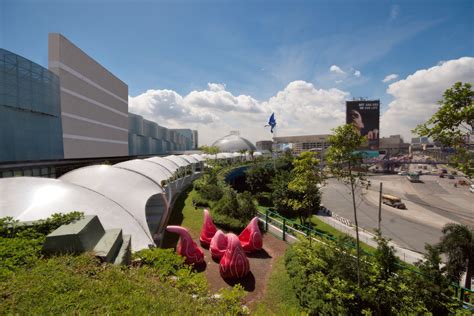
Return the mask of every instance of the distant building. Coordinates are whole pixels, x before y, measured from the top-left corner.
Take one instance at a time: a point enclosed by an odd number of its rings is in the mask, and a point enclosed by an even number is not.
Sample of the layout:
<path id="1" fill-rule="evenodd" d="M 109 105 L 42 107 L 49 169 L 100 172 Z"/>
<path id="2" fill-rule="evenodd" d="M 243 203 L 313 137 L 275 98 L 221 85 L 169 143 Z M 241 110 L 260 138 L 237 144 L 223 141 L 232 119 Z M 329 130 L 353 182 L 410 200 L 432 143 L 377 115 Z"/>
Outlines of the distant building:
<path id="1" fill-rule="evenodd" d="M 319 152 L 324 153 L 330 145 L 328 140 L 329 134 L 324 134 L 322 135 L 314 135 L 294 136 L 290 136 L 274 137 L 273 139 L 275 148 L 278 150 L 286 148 L 291 148 L 295 154 L 300 154 L 301 152 L 308 151 Z"/>
<path id="2" fill-rule="evenodd" d="M 259 151 L 272 151 L 273 141 L 266 140 L 264 141 L 257 141 L 256 144 L 256 149 Z"/>
<path id="3" fill-rule="evenodd" d="M 409 152 L 409 150 L 410 144 L 404 142 L 403 138 L 399 135 L 392 135 L 388 137 L 384 137 L 380 138 L 379 143 L 379 149 L 380 151 L 384 151 L 388 154 L 392 155 L 401 154 L 405 154 Z"/>
<path id="4" fill-rule="evenodd" d="M 228 152 L 226 153 L 238 152 L 242 150 L 251 151 L 256 151 L 256 147 L 248 140 L 242 137 L 240 137 L 239 132 L 233 130 L 230 134 L 223 137 L 215 141 L 211 146 L 217 146 L 221 152 Z"/>

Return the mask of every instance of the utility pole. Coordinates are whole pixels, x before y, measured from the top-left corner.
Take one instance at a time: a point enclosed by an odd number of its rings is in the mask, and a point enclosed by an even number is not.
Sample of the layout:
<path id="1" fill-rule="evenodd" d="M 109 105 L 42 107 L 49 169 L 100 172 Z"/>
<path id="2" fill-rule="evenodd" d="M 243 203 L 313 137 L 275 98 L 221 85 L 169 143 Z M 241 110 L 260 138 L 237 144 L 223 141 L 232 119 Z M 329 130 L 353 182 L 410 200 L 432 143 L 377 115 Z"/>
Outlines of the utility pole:
<path id="1" fill-rule="evenodd" d="M 382 190 L 383 184 L 384 183 L 380 182 L 379 200 L 379 204 L 378 221 L 378 230 L 381 235 L 381 214 L 382 196 Z"/>

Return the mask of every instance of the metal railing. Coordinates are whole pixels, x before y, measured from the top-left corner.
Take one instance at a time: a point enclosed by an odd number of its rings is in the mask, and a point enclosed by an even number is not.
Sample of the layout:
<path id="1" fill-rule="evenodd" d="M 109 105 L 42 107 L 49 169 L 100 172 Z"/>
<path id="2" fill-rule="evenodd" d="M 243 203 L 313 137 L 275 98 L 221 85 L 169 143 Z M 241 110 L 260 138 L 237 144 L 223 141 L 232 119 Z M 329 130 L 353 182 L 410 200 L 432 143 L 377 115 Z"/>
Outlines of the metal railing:
<path id="1" fill-rule="evenodd" d="M 328 240 L 331 241 L 337 241 L 337 237 L 328 234 L 300 224 L 293 220 L 287 218 L 281 215 L 266 209 L 265 212 L 258 211 L 257 215 L 262 223 L 263 221 L 265 231 L 269 232 L 286 242 L 293 242 L 303 238 L 307 238 L 311 239 L 316 238 L 323 242 Z M 455 297 L 463 303 L 465 307 L 474 310 L 474 290 L 465 288 L 455 283 L 450 284 L 453 288 Z M 420 271 L 414 269 L 410 266 L 403 263 L 398 263 L 397 266 L 417 274 L 421 274 Z M 348 243 L 343 246 L 350 248 L 354 248 L 357 246 L 352 243 Z M 363 249 L 359 249 L 365 254 L 369 256 L 373 256 L 373 254 Z"/>

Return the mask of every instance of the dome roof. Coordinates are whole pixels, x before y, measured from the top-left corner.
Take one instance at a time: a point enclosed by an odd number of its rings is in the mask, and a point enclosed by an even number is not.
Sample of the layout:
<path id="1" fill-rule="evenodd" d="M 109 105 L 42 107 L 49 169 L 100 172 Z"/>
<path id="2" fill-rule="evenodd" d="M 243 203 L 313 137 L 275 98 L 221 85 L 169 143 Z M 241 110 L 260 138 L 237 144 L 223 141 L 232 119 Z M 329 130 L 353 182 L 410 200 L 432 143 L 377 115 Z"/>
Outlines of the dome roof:
<path id="1" fill-rule="evenodd" d="M 219 139 L 215 141 L 211 146 L 218 146 L 221 152 L 228 152 L 230 153 L 235 152 L 239 152 L 240 150 L 255 151 L 256 147 L 248 140 L 239 136 L 240 135 L 230 134 Z"/>

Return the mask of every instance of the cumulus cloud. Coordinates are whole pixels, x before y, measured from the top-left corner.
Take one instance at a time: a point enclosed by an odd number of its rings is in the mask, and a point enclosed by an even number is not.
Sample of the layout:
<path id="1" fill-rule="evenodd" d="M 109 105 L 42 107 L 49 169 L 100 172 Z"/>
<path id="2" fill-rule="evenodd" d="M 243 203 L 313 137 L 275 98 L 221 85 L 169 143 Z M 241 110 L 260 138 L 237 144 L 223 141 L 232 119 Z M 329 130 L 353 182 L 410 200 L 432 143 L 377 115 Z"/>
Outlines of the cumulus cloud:
<path id="1" fill-rule="evenodd" d="M 354 76 L 359 78 L 361 76 L 361 72 L 359 70 L 355 70 L 354 72 Z"/>
<path id="2" fill-rule="evenodd" d="M 345 113 L 344 109 L 345 101 L 349 94 L 338 89 L 318 89 L 310 83 L 303 81 L 294 81 L 266 101 L 259 101 L 247 95 L 234 95 L 226 89 L 225 85 L 209 83 L 207 89 L 200 91 L 193 91 L 183 97 L 173 90 L 149 90 L 135 97 L 129 97 L 129 104 L 130 112 L 142 115 L 146 118 L 155 121 L 161 125 L 172 128 L 190 128 L 199 130 L 201 144 L 211 144 L 214 140 L 227 134 L 232 130 L 240 130 L 242 136 L 254 141 L 265 139 L 271 139 L 272 135 L 264 126 L 270 114 L 275 111 L 277 122 L 277 135 L 296 135 L 322 133 L 329 133 L 330 129 L 344 122 Z"/>
<path id="3" fill-rule="evenodd" d="M 441 99 L 445 90 L 449 88 L 455 83 L 459 81 L 464 82 L 474 82 L 474 58 L 470 57 L 463 57 L 458 59 L 446 61 L 428 69 L 419 70 L 406 78 L 390 84 L 386 92 L 393 96 L 394 100 L 389 104 L 388 108 L 381 118 L 381 133 L 386 136 L 393 134 L 401 134 L 408 140 L 412 136 L 410 131 L 419 124 L 424 122 L 434 114 L 440 106 L 436 102 Z"/>
<path id="4" fill-rule="evenodd" d="M 391 75 L 387 75 L 382 81 L 382 82 L 386 83 L 393 80 L 397 79 L 399 75 L 397 74 L 389 74 Z"/>
<path id="5" fill-rule="evenodd" d="M 329 71 L 338 74 L 346 74 L 339 66 L 335 65 L 331 65 Z"/>

